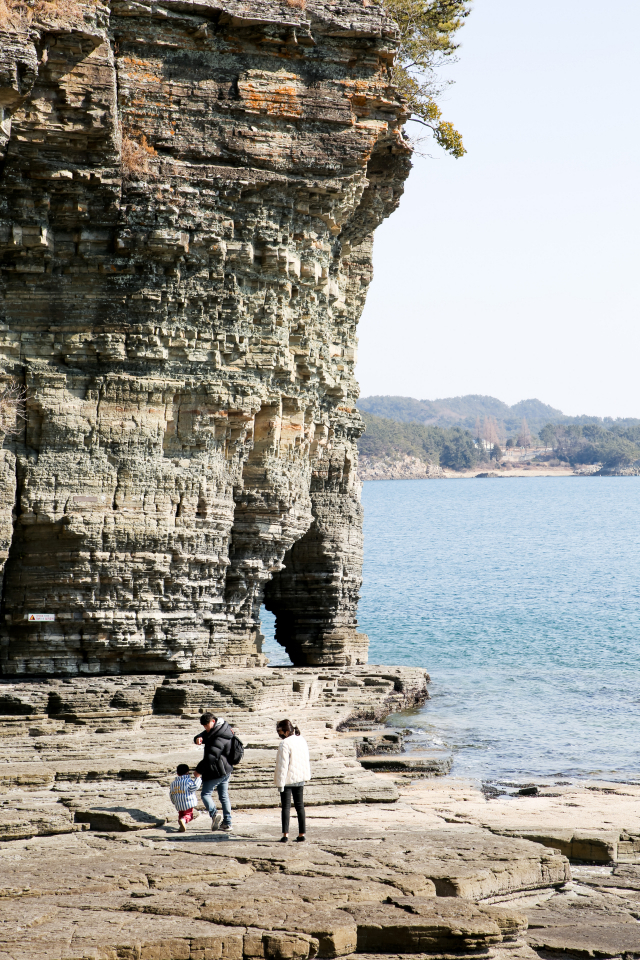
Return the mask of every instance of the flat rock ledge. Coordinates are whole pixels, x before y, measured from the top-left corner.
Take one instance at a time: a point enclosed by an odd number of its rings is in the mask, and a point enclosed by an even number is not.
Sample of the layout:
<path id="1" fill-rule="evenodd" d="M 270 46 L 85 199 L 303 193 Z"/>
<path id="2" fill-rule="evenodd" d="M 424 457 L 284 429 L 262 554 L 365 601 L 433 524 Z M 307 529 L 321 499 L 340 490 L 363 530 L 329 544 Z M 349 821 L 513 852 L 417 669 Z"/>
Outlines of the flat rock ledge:
<path id="1" fill-rule="evenodd" d="M 305 960 L 316 957 L 520 958 L 524 960 L 565 956 L 640 957 L 640 870 L 631 863 L 571 867 L 565 853 L 585 852 L 576 826 L 561 851 L 557 830 L 516 821 L 514 809 L 548 802 L 539 796 L 518 798 L 511 807 L 510 823 L 501 821 L 476 787 L 457 795 L 447 774 L 451 758 L 438 750 L 403 753 L 402 734 L 380 726 L 389 712 L 413 707 L 427 698 L 427 673 L 411 668 L 366 666 L 354 668 L 258 668 L 254 670 L 221 670 L 175 678 L 141 676 L 0 683 L 1 732 L 0 815 L 0 960 Z M 177 762 L 196 763 L 202 752 L 191 742 L 203 708 L 228 718 L 245 744 L 246 754 L 232 776 L 233 833 L 213 832 L 203 811 L 182 835 L 167 795 Z M 279 842 L 278 794 L 272 782 L 276 745 L 275 722 L 286 715 L 301 726 L 311 746 L 313 778 L 307 786 L 308 838 L 304 844 Z M 607 848 L 610 859 L 633 841 L 619 838 Z M 583 833 L 597 839 L 593 822 Z"/>
<path id="2" fill-rule="evenodd" d="M 495 893 L 565 884 L 569 869 L 565 859 L 530 842 L 488 837 L 478 830 L 467 831 L 458 850 L 456 831 L 364 830 L 356 840 L 350 831 L 334 826 L 315 827 L 313 840 L 303 845 L 277 843 L 274 829 L 239 828 L 237 835 L 212 835 L 202 816 L 187 835 L 177 833 L 175 827 L 152 830 L 130 841 L 125 834 L 88 833 L 40 839 L 35 846 L 22 841 L 3 846 L 0 861 L 1 907 L 4 921 L 0 938 L 0 956 L 14 960 L 80 960 L 84 958 L 162 958 L 169 960 L 260 957 L 285 960 L 397 952 L 443 957 L 498 956 L 502 951 L 525 950 L 526 917 L 507 906 L 478 903 L 460 893 L 481 888 Z"/>
<path id="3" fill-rule="evenodd" d="M 426 700 L 428 676 L 423 669 L 372 667 L 355 668 L 222 670 L 176 678 L 152 677 L 127 677 L 9 682 L 0 682 L 0 730 L 4 763 L 0 773 L 0 787 L 6 794 L 0 813 L 0 839 L 19 839 L 77 832 L 85 829 L 131 831 L 160 826 L 174 814 L 166 793 L 178 762 L 197 763 L 202 751 L 191 742 L 199 730 L 198 715 L 207 709 L 228 719 L 246 746 L 245 757 L 234 773 L 234 803 L 235 809 L 273 807 L 280 802 L 272 781 L 276 743 L 274 733 L 276 720 L 288 715 L 301 724 L 311 739 L 314 776 L 307 790 L 308 805 L 392 802 L 399 796 L 395 784 L 366 770 L 357 759 L 353 735 L 341 735 L 336 729 L 354 716 L 364 717 L 368 723 L 379 721 L 391 712 L 416 705 Z"/>
<path id="4" fill-rule="evenodd" d="M 398 755 L 366 756 L 360 758 L 360 763 L 366 770 L 395 772 L 411 776 L 441 776 L 447 774 L 451 771 L 453 760 L 452 755 L 444 749 L 434 748 L 429 751 L 416 751 L 406 755 Z"/>

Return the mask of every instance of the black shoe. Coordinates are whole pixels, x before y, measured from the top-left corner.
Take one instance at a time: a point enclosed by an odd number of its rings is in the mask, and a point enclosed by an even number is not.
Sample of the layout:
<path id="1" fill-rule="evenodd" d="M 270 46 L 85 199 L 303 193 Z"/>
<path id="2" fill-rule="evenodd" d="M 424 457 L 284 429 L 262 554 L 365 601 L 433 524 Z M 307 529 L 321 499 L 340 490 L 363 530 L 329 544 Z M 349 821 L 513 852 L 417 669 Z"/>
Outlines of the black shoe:
<path id="1" fill-rule="evenodd" d="M 289 840 L 288 836 L 282 836 L 279 841 L 279 842 L 284 843 L 288 842 Z"/>
<path id="2" fill-rule="evenodd" d="M 299 836 L 295 838 L 295 842 L 305 842 L 306 838 L 304 835 L 303 836 Z"/>
<path id="3" fill-rule="evenodd" d="M 232 829 L 232 825 L 229 823 L 225 823 L 223 822 L 220 827 L 219 829 L 226 832 L 230 832 Z"/>
<path id="4" fill-rule="evenodd" d="M 216 831 L 220 826 L 220 819 L 222 819 L 218 816 L 216 816 L 212 818 L 211 823 L 211 829 L 212 831 Z"/>

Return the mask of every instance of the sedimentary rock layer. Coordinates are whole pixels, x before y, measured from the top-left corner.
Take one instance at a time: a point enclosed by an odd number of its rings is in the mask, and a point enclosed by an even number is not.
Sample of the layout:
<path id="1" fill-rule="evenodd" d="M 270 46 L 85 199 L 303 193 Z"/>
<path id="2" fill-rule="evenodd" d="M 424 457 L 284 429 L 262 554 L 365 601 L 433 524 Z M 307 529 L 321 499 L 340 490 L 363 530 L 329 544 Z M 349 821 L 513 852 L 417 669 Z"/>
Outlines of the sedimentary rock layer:
<path id="1" fill-rule="evenodd" d="M 149 834 L 146 846 L 122 842 L 118 837 L 79 836 L 55 839 L 55 851 L 64 858 L 64 869 L 54 862 L 54 845 L 41 841 L 37 852 L 12 849 L 12 864 L 22 870 L 22 887 L 17 887 L 0 850 L 0 882 L 4 887 L 0 948 L 4 957 L 14 960 L 77 960 L 89 957 L 118 957 L 251 960 L 305 960 L 316 955 L 320 957 L 412 955 L 451 958 L 537 957 L 522 944 L 527 920 L 511 907 L 480 905 L 462 898 L 436 896 L 432 883 L 407 869 L 405 850 L 419 838 L 417 831 L 372 832 L 363 844 L 352 843 L 341 829 L 319 827 L 313 844 L 281 846 L 263 830 L 245 830 L 245 835 L 221 841 L 195 829 L 190 836 L 178 838 L 159 830 Z M 20 917 L 20 930 L 11 920 Z"/>
<path id="2" fill-rule="evenodd" d="M 204 709 L 225 717 L 245 744 L 245 756 L 233 775 L 233 804 L 235 809 L 271 807 L 279 803 L 273 780 L 276 721 L 291 716 L 311 739 L 313 779 L 306 789 L 307 804 L 318 805 L 395 802 L 399 794 L 393 782 L 366 771 L 357 760 L 353 734 L 337 730 L 353 715 L 380 720 L 392 710 L 415 707 L 426 699 L 428 677 L 422 669 L 402 668 L 356 667 L 350 668 L 225 670 L 195 676 L 72 678 L 0 682 L 0 841 L 92 830 L 138 831 L 162 826 L 172 810 L 167 791 L 179 761 L 195 766 L 203 750 L 193 744 L 193 735 L 201 729 L 197 718 Z"/>
<path id="3" fill-rule="evenodd" d="M 356 733 L 342 728 L 354 714 L 374 718 L 425 699 L 427 675 L 414 667 L 232 670 L 177 677 L 54 678 L 0 683 L 1 741 L 0 884 L 4 905 L 0 918 L 0 955 L 11 960 L 77 960 L 88 957 L 300 960 L 393 952 L 445 957 L 535 958 L 524 944 L 525 919 L 509 909 L 471 902 L 476 899 L 563 887 L 570 876 L 567 860 L 557 852 L 522 838 L 496 837 L 479 827 L 417 822 L 409 806 L 398 809 L 398 783 L 365 771 L 356 759 Z M 208 706 L 227 717 L 246 745 L 246 754 L 231 776 L 233 832 L 214 832 L 203 814 L 181 834 L 167 792 L 178 762 L 194 766 L 203 751 L 192 742 L 199 709 Z M 279 843 L 278 794 L 273 782 L 276 747 L 275 721 L 286 715 L 297 720 L 310 744 L 312 775 L 305 787 L 309 835 L 305 845 Z"/>
<path id="4" fill-rule="evenodd" d="M 48 5 L 50 22 L 0 30 L 0 321 L 3 376 L 26 386 L 26 422 L 17 442 L 5 442 L 0 503 L 0 560 L 5 556 L 1 658 L 4 675 L 177 672 L 262 663 L 259 609 L 264 601 L 277 614 L 277 635 L 296 664 L 365 662 L 367 639 L 356 630 L 362 551 L 356 440 L 363 426 L 355 407 L 356 326 L 371 276 L 372 232 L 397 204 L 409 166 L 409 150 L 399 130 L 406 115 L 389 80 L 396 31 L 377 5 L 263 0 L 166 0 L 152 4 L 115 0 L 108 6 Z M 31 613 L 51 613 L 56 621 L 34 625 L 24 618 Z"/>
<path id="5" fill-rule="evenodd" d="M 637 916 L 640 884 L 637 788 L 620 784 L 552 785 L 539 793 L 489 799 L 470 781 L 367 774 L 356 761 L 358 743 L 397 735 L 367 719 L 423 699 L 427 676 L 415 667 L 228 670 L 177 677 L 50 678 L 0 682 L 0 892 L 0 955 L 8 960 L 85 960 L 89 957 L 303 960 L 308 957 L 406 958 L 520 960 L 584 956 L 640 958 Z M 202 752 L 191 740 L 203 705 L 224 712 L 246 743 L 245 757 L 232 776 L 233 832 L 212 832 L 204 812 L 180 834 L 167 791 L 178 761 L 194 764 Z M 286 714 L 298 722 L 311 746 L 312 778 L 305 786 L 308 837 L 304 845 L 279 843 L 278 795 L 272 780 L 276 748 L 275 722 Z M 570 868 L 562 849 L 569 837 L 568 856 L 599 861 Z M 616 829 L 620 838 L 605 848 L 604 839 Z"/>

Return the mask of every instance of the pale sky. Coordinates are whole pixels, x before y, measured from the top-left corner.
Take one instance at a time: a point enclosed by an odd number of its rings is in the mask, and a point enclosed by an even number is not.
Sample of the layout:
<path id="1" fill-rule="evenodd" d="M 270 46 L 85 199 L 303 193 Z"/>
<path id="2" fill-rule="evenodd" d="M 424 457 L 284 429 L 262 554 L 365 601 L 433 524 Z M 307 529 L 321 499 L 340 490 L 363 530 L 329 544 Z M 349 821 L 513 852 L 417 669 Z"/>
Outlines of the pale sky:
<path id="1" fill-rule="evenodd" d="M 493 395 L 509 403 L 535 397 L 571 415 L 640 416 L 640 198 L 640 0 L 535 0 L 475 0 L 474 10 L 460 33 L 459 61 L 446 71 L 455 84 L 446 91 L 442 113 L 462 131 L 468 155 L 457 161 L 433 146 L 434 159 L 416 159 L 399 210 L 377 230 L 374 250 L 375 275 L 359 330 L 360 344 L 357 372 L 362 395 L 393 394 L 432 399 L 469 393 Z"/>

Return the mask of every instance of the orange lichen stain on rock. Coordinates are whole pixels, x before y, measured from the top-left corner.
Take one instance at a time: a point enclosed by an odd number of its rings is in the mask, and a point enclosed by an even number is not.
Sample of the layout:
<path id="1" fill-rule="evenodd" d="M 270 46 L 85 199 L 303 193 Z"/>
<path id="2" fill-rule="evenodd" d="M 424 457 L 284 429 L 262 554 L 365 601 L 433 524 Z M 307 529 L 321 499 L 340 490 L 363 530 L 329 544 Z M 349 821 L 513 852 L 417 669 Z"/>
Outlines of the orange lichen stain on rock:
<path id="1" fill-rule="evenodd" d="M 297 79 L 292 77 L 281 83 L 274 83 L 272 79 L 265 81 L 260 78 L 240 81 L 237 88 L 248 112 L 264 113 L 275 117 L 300 118 L 304 114 L 295 83 L 290 81 Z"/>
<path id="2" fill-rule="evenodd" d="M 277 90 L 272 91 L 270 96 L 266 97 L 259 91 L 254 91 L 247 99 L 249 108 L 275 116 L 294 116 L 299 117 L 303 114 L 301 107 L 297 100 L 295 88 L 291 87 L 282 87 Z"/>
<path id="3" fill-rule="evenodd" d="M 369 111 L 376 108 L 392 106 L 395 101 L 389 97 L 389 89 L 387 85 L 382 83 L 374 86 L 361 80 L 347 80 L 341 81 L 341 85 L 345 97 L 350 100 L 353 107 L 357 106 L 360 110 L 365 109 Z"/>
<path id="4" fill-rule="evenodd" d="M 147 82 L 160 83 L 164 82 L 160 63 L 144 59 L 140 59 L 132 57 L 120 57 L 119 62 L 120 73 L 124 72 L 123 65 L 126 65 L 128 75 L 140 82 Z M 154 73 L 154 66 L 156 69 Z"/>
<path id="5" fill-rule="evenodd" d="M 339 81 L 339 87 L 341 87 L 345 95 L 349 97 L 357 96 L 366 97 L 370 96 L 371 92 L 371 83 L 361 79 L 353 79 L 347 78 Z"/>
<path id="6" fill-rule="evenodd" d="M 149 118 L 149 106 L 155 106 L 164 110 L 167 106 L 166 102 L 160 101 L 150 101 L 149 96 L 142 93 L 138 93 L 131 98 L 128 112 L 131 114 L 136 114 L 140 122 L 142 123 Z"/>

